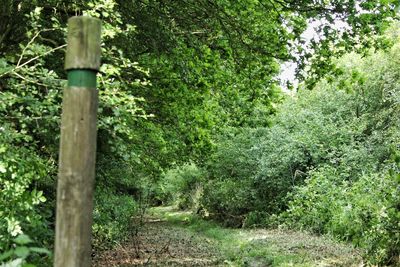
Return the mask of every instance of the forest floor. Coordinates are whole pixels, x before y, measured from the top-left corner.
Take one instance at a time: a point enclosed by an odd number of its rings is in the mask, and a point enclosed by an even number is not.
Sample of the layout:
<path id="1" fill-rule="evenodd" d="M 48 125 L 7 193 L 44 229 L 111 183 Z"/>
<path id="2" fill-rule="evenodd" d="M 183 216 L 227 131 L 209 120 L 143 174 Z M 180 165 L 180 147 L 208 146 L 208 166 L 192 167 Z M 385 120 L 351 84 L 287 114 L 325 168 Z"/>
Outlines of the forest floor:
<path id="1" fill-rule="evenodd" d="M 170 207 L 151 208 L 145 217 L 143 227 L 127 241 L 111 250 L 101 252 L 94 257 L 94 266 L 98 267 L 109 266 L 107 267 L 118 266 L 124 267 L 133 266 L 247 266 L 251 267 L 280 266 L 363 266 L 360 252 L 348 245 L 338 243 L 326 237 L 312 235 L 302 232 L 283 230 L 249 229 L 234 229 L 222 227 L 212 222 L 204 220 L 188 212 L 177 211 Z"/>

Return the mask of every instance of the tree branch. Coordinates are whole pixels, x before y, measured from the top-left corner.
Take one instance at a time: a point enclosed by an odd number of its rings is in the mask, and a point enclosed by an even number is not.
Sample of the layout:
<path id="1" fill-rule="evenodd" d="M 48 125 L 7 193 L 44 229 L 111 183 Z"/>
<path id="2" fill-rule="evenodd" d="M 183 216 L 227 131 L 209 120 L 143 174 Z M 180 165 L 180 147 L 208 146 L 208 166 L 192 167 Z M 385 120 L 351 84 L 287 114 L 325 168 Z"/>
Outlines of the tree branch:
<path id="1" fill-rule="evenodd" d="M 19 69 L 28 64 L 38 59 L 55 51 L 63 48 L 67 46 L 67 44 L 62 44 L 64 45 L 59 46 L 48 51 L 31 59 L 20 65 L 18 65 L 14 68 L 13 69 L 6 72 L 0 75 L 0 77 L 2 77 L 9 73 L 14 72 Z"/>

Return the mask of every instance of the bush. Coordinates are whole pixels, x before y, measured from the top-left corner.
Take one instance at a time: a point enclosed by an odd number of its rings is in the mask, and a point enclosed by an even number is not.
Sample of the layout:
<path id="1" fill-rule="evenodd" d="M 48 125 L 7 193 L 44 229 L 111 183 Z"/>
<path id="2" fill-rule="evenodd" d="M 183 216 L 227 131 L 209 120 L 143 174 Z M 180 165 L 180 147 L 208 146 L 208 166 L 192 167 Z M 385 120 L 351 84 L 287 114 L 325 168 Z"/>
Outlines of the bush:
<path id="1" fill-rule="evenodd" d="M 252 129 L 246 128 L 239 130 L 228 129 L 227 133 L 219 139 L 216 148 L 207 165 L 207 170 L 211 180 L 205 191 L 202 202 L 209 212 L 214 214 L 219 213 L 216 217 L 220 220 L 227 221 L 231 219 L 229 215 L 239 216 L 246 219 L 245 225 L 262 224 L 268 221 L 267 217 L 272 214 L 281 212 L 287 207 L 286 196 L 294 186 L 302 184 L 311 169 L 323 164 L 339 166 L 346 179 L 355 178 L 360 166 L 356 165 L 362 161 L 366 164 L 373 160 L 365 148 L 354 141 L 354 136 L 359 133 L 359 127 L 353 121 L 354 116 L 352 96 L 344 91 L 338 91 L 334 86 L 324 83 L 322 87 L 314 91 L 301 92 L 298 98 L 288 100 L 278 108 L 278 115 L 274 118 L 272 127 Z M 240 195 L 240 197 L 224 199 L 224 191 L 230 191 L 235 195 Z M 239 194 L 243 189 L 247 194 Z M 342 155 L 351 155 L 343 158 Z"/>
<path id="2" fill-rule="evenodd" d="M 238 215 L 247 219 L 250 224 L 257 224 L 271 221 L 266 217 L 284 211 L 287 207 L 287 195 L 297 186 L 301 186 L 306 178 L 311 176 L 308 183 L 319 183 L 310 191 L 305 190 L 304 194 L 310 194 L 308 200 L 310 206 L 309 213 L 316 215 L 304 219 L 313 219 L 303 223 L 318 232 L 325 232 L 326 221 L 331 219 L 333 208 L 327 204 L 343 193 L 337 188 L 343 189 L 364 177 L 385 170 L 390 153 L 389 147 L 399 141 L 399 98 L 399 70 L 396 66 L 400 60 L 396 46 L 391 53 L 377 53 L 366 59 L 362 59 L 360 55 L 351 54 L 338 61 L 338 66 L 345 71 L 334 79 L 321 81 L 313 91 L 300 91 L 294 98 L 289 98 L 280 106 L 270 128 L 252 129 L 229 129 L 224 137 L 218 140 L 215 152 L 206 166 L 211 180 L 204 194 L 204 205 L 208 208 L 210 213 L 221 213 L 216 217 L 222 220 L 230 220 L 222 213 Z M 225 199 L 225 191 L 242 196 L 238 198 Z M 248 194 L 241 195 L 241 190 L 247 190 Z M 368 67 L 374 62 L 372 71 Z"/>
<path id="3" fill-rule="evenodd" d="M 351 98 L 339 105 L 350 107 L 349 111 L 353 114 L 346 125 L 353 133 L 346 139 L 337 139 L 341 142 L 332 143 L 328 156 L 315 167 L 304 184 L 297 187 L 287 210 L 282 216 L 292 226 L 310 229 L 319 233 L 328 233 L 340 239 L 349 241 L 366 250 L 366 257 L 372 264 L 399 264 L 400 230 L 399 220 L 400 216 L 399 194 L 400 188 L 399 167 L 390 162 L 399 162 L 398 155 L 400 127 L 400 108 L 399 94 L 400 72 L 397 65 L 400 61 L 398 51 L 400 44 L 397 44 L 391 52 L 383 53 L 377 53 L 364 60 L 355 55 L 349 55 L 339 64 L 346 64 L 344 74 L 335 81 L 332 88 L 336 90 L 344 89 Z M 326 135 L 326 139 L 334 139 Z M 391 154 L 394 160 L 390 161 Z M 326 101 L 322 104 L 328 105 Z M 327 95 L 332 93 L 327 91 Z"/>
<path id="4" fill-rule="evenodd" d="M 93 247 L 96 249 L 102 249 L 110 247 L 130 236 L 134 229 L 135 225 L 133 225 L 133 217 L 139 213 L 139 206 L 132 196 L 126 195 L 118 195 L 113 191 L 97 188 L 95 195 L 95 203 L 93 217 Z"/>
<path id="5" fill-rule="evenodd" d="M 235 180 L 226 179 L 224 180 L 213 180 L 206 184 L 204 188 L 204 194 L 201 200 L 202 207 L 206 210 L 210 217 L 218 221 L 223 222 L 225 226 L 239 227 L 243 225 L 247 214 L 252 210 L 254 201 L 252 191 L 252 187 L 248 184 L 249 180 Z"/>
<path id="6" fill-rule="evenodd" d="M 242 226 L 248 212 L 258 209 L 255 197 L 256 192 L 253 177 L 257 173 L 258 167 L 259 148 L 254 146 L 259 140 L 268 131 L 264 128 L 250 129 L 252 128 L 234 129 L 230 128 L 225 130 L 224 135 L 219 136 L 215 151 L 211 156 L 206 165 L 209 179 L 205 184 L 204 192 L 201 201 L 202 207 L 215 219 L 229 226 Z"/>
<path id="7" fill-rule="evenodd" d="M 13 244 L 11 248 L 0 255 L 0 263 L 2 267 L 8 267 L 31 266 L 37 266 L 31 263 L 40 263 L 42 267 L 44 265 L 48 266 L 52 264 L 51 256 L 51 252 L 45 248 L 41 247 L 35 247 L 32 239 L 28 235 L 22 234 L 13 239 Z"/>
<path id="8" fill-rule="evenodd" d="M 209 159 L 206 166 L 211 179 L 250 180 L 257 172 L 258 168 L 259 148 L 257 146 L 261 139 L 268 133 L 268 129 L 264 128 L 243 128 L 239 129 L 231 128 L 225 129 L 225 134 L 218 136 L 216 147 L 214 152 Z"/>
<path id="9" fill-rule="evenodd" d="M 326 232 L 326 228 L 333 216 L 333 214 L 343 203 L 343 195 L 348 191 L 346 190 L 342 191 L 349 186 L 348 182 L 341 180 L 334 168 L 330 167 L 321 167 L 321 168 L 310 173 L 310 177 L 305 180 L 305 185 L 296 187 L 294 192 L 291 196 L 292 199 L 289 203 L 289 208 L 282 216 L 288 216 L 287 221 L 291 225 L 302 228 L 302 226 L 317 233 L 322 233 Z"/>
<path id="10" fill-rule="evenodd" d="M 43 241 L 47 238 L 51 237 L 52 233 L 48 231 L 46 222 L 44 216 L 38 208 L 47 199 L 43 196 L 43 192 L 37 189 L 37 184 L 39 180 L 45 179 L 50 169 L 44 160 L 35 153 L 34 150 L 28 147 L 18 147 L 14 144 L 21 138 L 26 137 L 13 131 L 6 124 L 1 126 L 0 131 L 0 251 L 4 251 L 10 249 L 11 243 L 16 236 L 24 233 L 33 237 L 37 241 Z"/>
<path id="11" fill-rule="evenodd" d="M 332 168 L 324 168 L 312 173 L 304 186 L 298 187 L 293 195 L 293 199 L 289 204 L 289 209 L 282 215 L 290 225 L 300 228 L 310 229 L 319 233 L 328 233 L 342 240 L 350 241 L 357 246 L 366 249 L 366 256 L 372 264 L 398 264 L 400 249 L 400 227 L 399 223 L 400 219 L 400 173 L 391 172 L 383 175 L 377 173 L 364 176 L 354 183 L 341 180 Z"/>
<path id="12" fill-rule="evenodd" d="M 159 187 L 161 192 L 161 197 L 164 202 L 178 205 L 179 208 L 184 209 L 190 209 L 188 208 L 197 209 L 199 205 L 198 201 L 202 192 L 202 181 L 204 181 L 205 172 L 194 163 L 188 163 L 183 165 L 169 170 L 164 173 L 161 178 L 159 183 Z"/>

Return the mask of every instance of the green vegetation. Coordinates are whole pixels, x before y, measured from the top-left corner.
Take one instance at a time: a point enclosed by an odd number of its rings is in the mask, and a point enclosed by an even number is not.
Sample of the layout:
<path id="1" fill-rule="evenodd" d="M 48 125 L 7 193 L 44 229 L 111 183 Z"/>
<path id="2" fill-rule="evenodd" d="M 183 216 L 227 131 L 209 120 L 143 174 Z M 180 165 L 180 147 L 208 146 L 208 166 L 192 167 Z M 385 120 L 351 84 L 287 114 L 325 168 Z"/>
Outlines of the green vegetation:
<path id="1" fill-rule="evenodd" d="M 330 1 L 245 0 L 241 1 L 211 0 L 160 1 L 146 0 L 93 0 L 87 1 L 3 0 L 0 11 L 0 263 L 14 261 L 16 265 L 31 262 L 39 266 L 49 266 L 53 258 L 46 252 L 53 250 L 58 151 L 62 90 L 66 83 L 66 74 L 63 69 L 67 18 L 76 15 L 90 15 L 103 21 L 102 65 L 97 78 L 100 100 L 98 128 L 93 242 L 95 251 L 111 248 L 141 229 L 132 222 L 150 206 L 172 203 L 229 227 L 278 227 L 304 229 L 352 243 L 365 251 L 364 257 L 369 263 L 380 265 L 400 264 L 400 202 L 399 195 L 400 85 L 399 26 L 395 23 L 399 5 L 396 0 Z M 204 232 L 230 250 L 229 243 L 238 244 L 238 240 L 220 227 L 190 216 L 192 231 Z M 282 91 L 278 75 L 283 62 L 297 62 L 300 84 L 291 97 Z M 275 266 L 280 256 L 246 242 L 240 251 L 231 250 L 230 260 L 238 264 L 247 257 L 273 258 Z M 310 24 L 316 25 L 316 36 L 307 43 L 302 35 Z M 300 261 L 296 255 L 292 262 Z M 340 27 L 339 19 L 346 27 Z"/>
<path id="2" fill-rule="evenodd" d="M 352 266 L 360 263 L 361 259 L 353 248 L 326 238 L 317 237 L 303 232 L 295 232 L 284 230 L 240 229 L 228 228 L 224 228 L 214 222 L 203 220 L 199 216 L 186 212 L 181 212 L 171 209 L 171 207 L 164 207 L 150 209 L 151 216 L 164 219 L 171 225 L 187 230 L 192 234 L 206 238 L 207 242 L 212 244 L 212 249 L 222 252 L 220 263 L 224 266 L 297 266 L 302 267 L 314 266 L 322 264 L 334 264 L 334 266 Z M 307 250 L 307 247 L 312 249 Z"/>
<path id="3" fill-rule="evenodd" d="M 340 73 L 320 81 L 312 91 L 301 90 L 294 98 L 286 99 L 277 109 L 277 114 L 272 118 L 270 127 L 229 129 L 217 139 L 216 148 L 203 168 L 204 177 L 196 178 L 197 195 L 196 211 L 230 226 L 284 226 L 310 230 L 319 234 L 329 234 L 341 240 L 348 241 L 366 250 L 365 259 L 374 264 L 398 264 L 400 238 L 399 234 L 399 162 L 400 118 L 398 54 L 399 43 L 397 38 L 394 47 L 386 52 L 376 52 L 365 58 L 351 53 L 336 62 Z M 190 191 L 184 191 L 179 185 L 183 177 L 179 171 L 182 166 L 169 172 L 176 179 L 168 178 L 169 183 L 178 192 L 193 196 Z M 185 178 L 196 175 L 188 173 L 186 168 Z"/>

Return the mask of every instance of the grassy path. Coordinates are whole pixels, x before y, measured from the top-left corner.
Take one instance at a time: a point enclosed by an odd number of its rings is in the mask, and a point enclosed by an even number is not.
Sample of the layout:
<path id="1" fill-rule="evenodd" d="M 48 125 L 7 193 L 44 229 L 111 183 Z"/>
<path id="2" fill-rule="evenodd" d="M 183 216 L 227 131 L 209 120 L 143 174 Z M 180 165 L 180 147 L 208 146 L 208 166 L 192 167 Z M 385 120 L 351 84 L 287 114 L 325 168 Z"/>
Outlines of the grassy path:
<path id="1" fill-rule="evenodd" d="M 278 230 L 252 229 L 230 229 L 221 227 L 214 223 L 203 220 L 186 212 L 176 211 L 169 207 L 151 209 L 143 227 L 137 236 L 124 244 L 112 250 L 104 252 L 94 258 L 94 266 L 207 266 L 247 266 L 251 267 L 274 266 L 363 266 L 361 258 L 355 250 L 346 245 L 340 244 L 324 237 L 318 237 L 299 232 Z"/>

